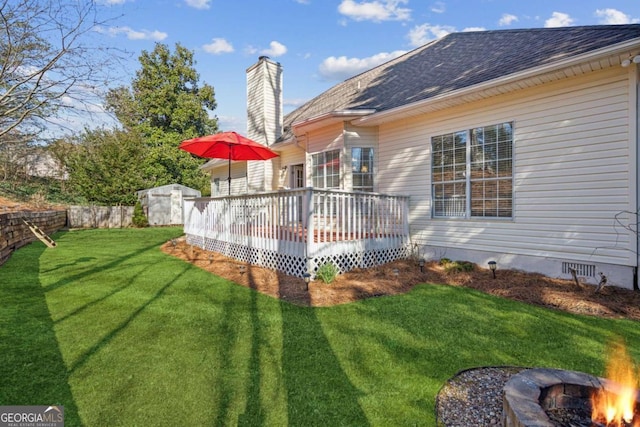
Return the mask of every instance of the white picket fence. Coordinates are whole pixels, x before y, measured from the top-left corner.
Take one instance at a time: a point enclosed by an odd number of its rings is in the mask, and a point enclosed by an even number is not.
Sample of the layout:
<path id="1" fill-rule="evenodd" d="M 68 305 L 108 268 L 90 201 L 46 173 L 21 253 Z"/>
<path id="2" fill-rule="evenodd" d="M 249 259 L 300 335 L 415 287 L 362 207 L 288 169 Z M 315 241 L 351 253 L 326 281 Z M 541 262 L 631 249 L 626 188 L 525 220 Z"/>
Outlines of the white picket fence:
<path id="1" fill-rule="evenodd" d="M 240 260 L 300 277 L 307 272 L 313 275 L 321 265 L 330 262 L 336 265 L 341 272 L 383 264 L 408 255 L 409 238 L 408 215 L 409 196 L 394 196 L 370 193 L 304 188 L 274 192 L 215 198 L 202 198 L 186 199 L 184 204 L 185 232 L 188 243 Z"/>

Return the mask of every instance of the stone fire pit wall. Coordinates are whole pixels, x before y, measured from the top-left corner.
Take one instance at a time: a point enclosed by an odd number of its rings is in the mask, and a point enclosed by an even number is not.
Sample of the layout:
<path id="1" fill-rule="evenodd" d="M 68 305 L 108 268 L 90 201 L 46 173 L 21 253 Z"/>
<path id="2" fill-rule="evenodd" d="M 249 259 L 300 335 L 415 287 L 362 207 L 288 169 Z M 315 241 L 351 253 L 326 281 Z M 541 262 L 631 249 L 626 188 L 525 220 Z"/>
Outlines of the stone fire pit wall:
<path id="1" fill-rule="evenodd" d="M 503 410 L 503 427 L 554 427 L 545 412 L 543 406 L 549 408 L 574 407 L 578 400 L 588 398 L 590 391 L 603 387 L 608 389 L 608 381 L 580 372 L 552 369 L 537 368 L 523 371 L 513 376 L 504 387 Z"/>
<path id="2" fill-rule="evenodd" d="M 511 377 L 504 387 L 503 410 L 503 427 L 555 427 L 545 412 L 548 409 L 581 409 L 589 400 L 592 393 L 598 389 L 602 389 L 613 394 L 618 394 L 621 385 L 607 379 L 597 377 L 581 372 L 553 369 L 537 368 L 522 371 Z M 636 393 L 636 408 L 640 403 L 640 392 Z"/>
<path id="3" fill-rule="evenodd" d="M 24 218 L 38 226 L 43 231 L 49 235 L 65 227 L 67 223 L 67 212 L 64 210 L 56 210 L 54 211 L 31 212 L 29 211 L 5 213 L 0 214 L 0 265 L 4 264 L 14 251 L 38 239 L 21 219 Z"/>

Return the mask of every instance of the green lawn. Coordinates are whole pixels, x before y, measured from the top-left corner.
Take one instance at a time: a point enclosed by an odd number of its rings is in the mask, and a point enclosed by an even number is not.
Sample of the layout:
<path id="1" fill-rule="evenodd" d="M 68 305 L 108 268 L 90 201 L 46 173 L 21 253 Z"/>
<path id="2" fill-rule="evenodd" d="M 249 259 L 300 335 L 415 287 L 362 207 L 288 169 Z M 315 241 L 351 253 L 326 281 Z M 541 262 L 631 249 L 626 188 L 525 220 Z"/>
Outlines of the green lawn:
<path id="1" fill-rule="evenodd" d="M 19 250 L 0 270 L 0 405 L 65 405 L 67 426 L 202 426 L 207 425 L 378 426 L 435 425 L 435 396 L 446 380 L 462 369 L 480 366 L 513 365 L 565 368 L 603 375 L 605 346 L 613 337 L 624 337 L 635 360 L 640 360 L 640 326 L 637 322 L 607 320 L 571 315 L 488 296 L 468 289 L 425 284 L 406 295 L 380 298 L 329 308 L 302 308 L 267 297 L 212 275 L 161 252 L 158 245 L 182 233 L 180 228 L 72 231 L 55 235 L 58 246 L 52 250 L 37 242 Z"/>

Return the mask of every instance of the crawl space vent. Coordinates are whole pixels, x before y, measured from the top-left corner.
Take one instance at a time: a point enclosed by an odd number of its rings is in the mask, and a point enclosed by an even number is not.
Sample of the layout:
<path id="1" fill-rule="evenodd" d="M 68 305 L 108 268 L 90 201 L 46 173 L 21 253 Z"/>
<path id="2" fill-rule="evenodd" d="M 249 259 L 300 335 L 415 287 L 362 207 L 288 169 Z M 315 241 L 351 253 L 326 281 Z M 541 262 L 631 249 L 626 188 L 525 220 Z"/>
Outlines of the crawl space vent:
<path id="1" fill-rule="evenodd" d="M 571 274 L 571 269 L 575 269 L 577 275 L 580 276 L 591 277 L 595 277 L 596 271 L 596 266 L 591 264 L 574 263 L 568 262 L 562 262 L 562 270 L 563 274 Z"/>

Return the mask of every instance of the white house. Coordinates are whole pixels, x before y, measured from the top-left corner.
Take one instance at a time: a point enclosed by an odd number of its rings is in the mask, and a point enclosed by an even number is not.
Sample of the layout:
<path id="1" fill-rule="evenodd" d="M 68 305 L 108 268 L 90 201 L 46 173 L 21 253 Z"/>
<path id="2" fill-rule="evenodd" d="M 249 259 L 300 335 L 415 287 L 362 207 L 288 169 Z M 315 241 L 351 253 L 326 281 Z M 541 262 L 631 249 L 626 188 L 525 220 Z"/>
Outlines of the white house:
<path id="1" fill-rule="evenodd" d="M 638 245 L 638 121 L 640 46 L 640 25 L 615 25 L 452 33 L 334 86 L 287 115 L 282 112 L 282 66 L 263 56 L 247 72 L 248 94 L 248 136 L 269 146 L 281 155 L 269 162 L 233 163 L 233 194 L 250 194 L 299 188 L 336 189 L 356 194 L 375 194 L 408 197 L 408 240 L 398 240 L 414 254 L 428 259 L 447 258 L 468 260 L 484 265 L 494 259 L 499 267 L 540 272 L 550 276 L 569 277 L 570 268 L 593 284 L 602 271 L 613 285 L 637 289 Z M 226 195 L 227 162 L 211 161 L 204 167 L 212 173 L 212 195 Z M 336 208 L 331 220 L 350 215 L 348 209 Z M 318 212 L 318 203 L 309 203 L 304 212 Z M 401 213 L 389 223 L 398 224 L 405 220 Z"/>

